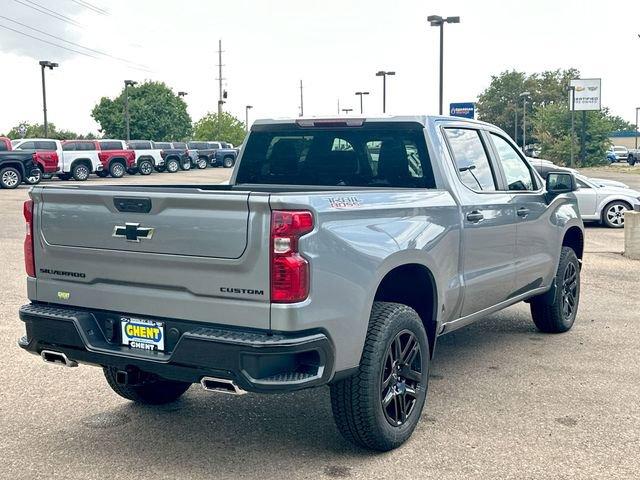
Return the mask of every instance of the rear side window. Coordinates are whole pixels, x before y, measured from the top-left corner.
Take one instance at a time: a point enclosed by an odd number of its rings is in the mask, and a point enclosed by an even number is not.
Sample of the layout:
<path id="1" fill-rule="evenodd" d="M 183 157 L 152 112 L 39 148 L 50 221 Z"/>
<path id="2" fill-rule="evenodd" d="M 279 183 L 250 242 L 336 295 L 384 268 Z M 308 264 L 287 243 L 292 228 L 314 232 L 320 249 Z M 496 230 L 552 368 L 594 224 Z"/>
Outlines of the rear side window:
<path id="1" fill-rule="evenodd" d="M 95 144 L 92 142 L 78 142 L 77 145 L 76 150 L 83 151 L 91 151 L 95 150 Z"/>
<path id="2" fill-rule="evenodd" d="M 389 187 L 412 187 L 435 188 L 435 183 L 424 139 L 424 132 L 421 126 L 413 124 L 409 127 L 391 123 L 360 127 L 311 128 L 279 126 L 275 131 L 253 131 L 249 136 L 238 172 L 237 183 L 278 184 L 332 186 Z"/>
<path id="3" fill-rule="evenodd" d="M 62 145 L 62 150 L 65 151 L 74 151 L 78 150 L 76 142 L 67 142 Z"/>
<path id="4" fill-rule="evenodd" d="M 173 148 L 178 149 L 186 149 L 186 143 L 182 142 L 174 142 L 173 144 Z"/>
<path id="5" fill-rule="evenodd" d="M 35 144 L 36 150 L 53 151 L 57 150 L 56 149 L 56 143 L 52 141 L 36 141 Z"/>
<path id="6" fill-rule="evenodd" d="M 468 188 L 478 191 L 496 191 L 496 186 L 495 178 L 490 164 L 488 156 L 480 135 L 479 131 L 473 129 L 453 128 L 446 128 L 445 133 L 453 155 L 460 179 Z"/>
<path id="7" fill-rule="evenodd" d="M 189 149 L 196 149 L 201 150 L 208 149 L 209 147 L 207 143 L 205 142 L 188 142 L 188 145 Z"/>
<path id="8" fill-rule="evenodd" d="M 523 191 L 536 189 L 536 183 L 533 175 L 530 169 L 525 162 L 525 161 L 507 141 L 501 137 L 492 133 L 491 137 L 497 152 L 499 161 L 503 169 L 509 190 Z"/>
<path id="9" fill-rule="evenodd" d="M 154 142 L 154 145 L 156 149 L 171 149 L 171 143 L 167 142 Z"/>
<path id="10" fill-rule="evenodd" d="M 99 144 L 101 149 L 104 150 L 122 150 L 122 145 L 120 142 L 116 141 L 100 141 Z"/>
<path id="11" fill-rule="evenodd" d="M 27 141 L 23 143 L 16 147 L 16 149 L 25 150 L 35 150 L 35 142 L 33 141 Z"/>
<path id="12" fill-rule="evenodd" d="M 133 141 L 128 144 L 130 149 L 139 150 L 147 150 L 151 149 L 151 147 L 150 142 L 142 141 Z"/>

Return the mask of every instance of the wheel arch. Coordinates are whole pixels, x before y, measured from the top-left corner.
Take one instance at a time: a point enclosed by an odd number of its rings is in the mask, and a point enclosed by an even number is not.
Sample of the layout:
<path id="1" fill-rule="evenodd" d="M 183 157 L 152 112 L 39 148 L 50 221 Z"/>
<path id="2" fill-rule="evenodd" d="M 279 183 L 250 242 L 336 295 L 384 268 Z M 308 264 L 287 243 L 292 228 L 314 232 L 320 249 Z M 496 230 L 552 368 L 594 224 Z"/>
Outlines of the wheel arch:
<path id="1" fill-rule="evenodd" d="M 70 172 L 71 170 L 72 172 L 76 165 L 80 164 L 84 164 L 89 168 L 89 172 L 92 173 L 94 172 L 94 168 L 91 159 L 87 158 L 78 158 L 74 160 L 73 161 L 70 166 Z"/>
<path id="2" fill-rule="evenodd" d="M 427 266 L 417 263 L 406 263 L 394 267 L 383 276 L 378 285 L 374 297 L 373 301 L 381 301 L 401 303 L 411 307 L 417 312 L 423 322 L 428 338 L 431 357 L 433 355 L 437 334 L 438 292 L 434 274 Z"/>
<path id="3" fill-rule="evenodd" d="M 581 228 L 576 226 L 572 226 L 566 230 L 563 237 L 562 246 L 566 246 L 572 248 L 580 261 L 583 257 L 584 249 L 584 234 Z"/>
<path id="4" fill-rule="evenodd" d="M 5 168 L 10 167 L 17 169 L 20 174 L 23 178 L 27 175 L 26 174 L 24 166 L 21 162 L 15 161 L 7 161 L 0 164 L 0 170 Z"/>

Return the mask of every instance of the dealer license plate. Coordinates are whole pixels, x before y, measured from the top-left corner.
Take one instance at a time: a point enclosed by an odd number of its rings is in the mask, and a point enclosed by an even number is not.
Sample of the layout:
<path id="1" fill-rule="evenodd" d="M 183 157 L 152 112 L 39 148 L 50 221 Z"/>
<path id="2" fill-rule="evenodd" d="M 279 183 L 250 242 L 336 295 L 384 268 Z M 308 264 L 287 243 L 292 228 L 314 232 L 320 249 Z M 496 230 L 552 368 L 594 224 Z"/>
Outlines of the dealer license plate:
<path id="1" fill-rule="evenodd" d="M 121 317 L 122 344 L 137 349 L 152 351 L 164 351 L 165 347 L 164 342 L 164 323 L 142 319 L 126 317 Z"/>

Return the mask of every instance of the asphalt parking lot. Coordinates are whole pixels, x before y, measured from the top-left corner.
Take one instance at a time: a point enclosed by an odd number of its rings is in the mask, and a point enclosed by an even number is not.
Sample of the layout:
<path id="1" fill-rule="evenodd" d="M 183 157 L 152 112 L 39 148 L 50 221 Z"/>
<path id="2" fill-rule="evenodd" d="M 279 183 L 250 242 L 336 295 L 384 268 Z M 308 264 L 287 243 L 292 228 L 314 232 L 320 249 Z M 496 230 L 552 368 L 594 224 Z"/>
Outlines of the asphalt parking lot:
<path id="1" fill-rule="evenodd" d="M 523 303 L 440 339 L 432 368 L 429 395 L 423 417 L 411 440 L 398 450 L 380 455 L 357 449 L 342 439 L 333 423 L 327 387 L 287 395 L 233 397 L 208 393 L 194 385 L 180 401 L 163 407 L 139 407 L 114 395 L 99 369 L 85 366 L 72 370 L 46 365 L 38 358 L 21 352 L 15 341 L 25 332 L 16 312 L 26 300 L 22 248 L 24 229 L 21 207 L 29 189 L 22 187 L 13 191 L 0 191 L 0 228 L 3 294 L 0 298 L 0 340 L 4 362 L 0 370 L 0 478 L 136 479 L 203 478 L 414 478 L 462 479 L 587 478 L 637 478 L 640 467 L 640 334 L 638 326 L 640 306 L 640 262 L 623 258 L 623 231 L 593 226 L 587 229 L 580 310 L 574 329 L 563 335 L 543 335 L 536 330 Z M 186 173 L 128 177 L 119 180 L 95 179 L 90 182 L 129 184 L 160 183 L 217 183 L 228 178 L 229 169 L 210 169 Z M 616 179 L 633 184 L 640 176 L 613 173 Z"/>

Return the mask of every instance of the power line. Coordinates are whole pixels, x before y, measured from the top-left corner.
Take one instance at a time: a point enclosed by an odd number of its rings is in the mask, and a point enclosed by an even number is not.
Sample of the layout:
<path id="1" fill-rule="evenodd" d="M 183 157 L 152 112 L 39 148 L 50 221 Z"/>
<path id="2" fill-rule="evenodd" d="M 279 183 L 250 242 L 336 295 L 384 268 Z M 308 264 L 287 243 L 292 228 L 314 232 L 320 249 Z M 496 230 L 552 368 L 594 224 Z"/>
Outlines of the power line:
<path id="1" fill-rule="evenodd" d="M 48 8 L 47 7 L 32 0 L 24 0 L 28 3 L 35 6 L 40 8 L 50 13 L 70 22 L 73 22 L 78 23 L 72 18 L 55 11 Z"/>
<path id="2" fill-rule="evenodd" d="M 64 42 L 68 44 L 73 45 L 98 54 L 123 62 L 133 66 L 137 66 L 147 71 L 150 71 L 147 66 L 126 60 L 126 59 L 111 55 L 105 52 L 87 47 L 77 43 L 72 42 L 38 29 L 17 21 L 6 16 L 0 15 L 0 18 L 4 19 L 39 33 Z"/>
<path id="3" fill-rule="evenodd" d="M 13 0 L 22 5 L 44 14 L 61 21 L 71 24 L 75 26 L 82 27 L 79 23 L 67 17 L 62 16 L 48 9 L 43 9 L 33 5 L 31 5 L 20 0 Z"/>
<path id="4" fill-rule="evenodd" d="M 25 36 L 57 47 L 82 55 L 96 59 L 100 59 L 99 58 L 85 52 L 80 51 L 73 49 L 42 39 L 21 31 L 12 28 L 5 25 L 0 24 L 0 28 L 4 28 L 6 29 Z"/>
<path id="5" fill-rule="evenodd" d="M 96 13 L 103 15 L 109 15 L 109 12 L 88 2 L 81 0 L 71 0 L 72 2 L 84 7 L 95 12 Z"/>

